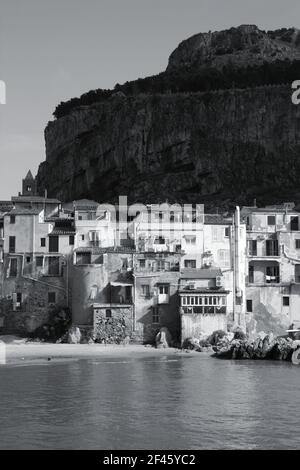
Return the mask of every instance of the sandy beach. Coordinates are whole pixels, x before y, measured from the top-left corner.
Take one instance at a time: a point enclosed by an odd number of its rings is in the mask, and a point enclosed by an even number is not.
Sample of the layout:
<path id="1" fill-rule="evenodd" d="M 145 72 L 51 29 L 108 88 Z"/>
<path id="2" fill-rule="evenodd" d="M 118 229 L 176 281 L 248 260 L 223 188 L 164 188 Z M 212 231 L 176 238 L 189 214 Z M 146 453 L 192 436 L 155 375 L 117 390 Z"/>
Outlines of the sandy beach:
<path id="1" fill-rule="evenodd" d="M 132 359 L 147 357 L 178 356 L 184 356 L 199 355 L 199 353 L 192 351 L 180 350 L 175 348 L 157 349 L 156 348 L 142 345 L 115 345 L 93 344 L 57 344 L 42 342 L 29 342 L 25 339 L 9 336 L 0 336 L 0 340 L 5 344 L 5 358 L 2 362 L 8 364 L 34 362 L 47 362 L 51 361 L 55 362 L 60 361 L 76 359 L 100 358 L 104 357 L 119 358 L 124 357 Z"/>

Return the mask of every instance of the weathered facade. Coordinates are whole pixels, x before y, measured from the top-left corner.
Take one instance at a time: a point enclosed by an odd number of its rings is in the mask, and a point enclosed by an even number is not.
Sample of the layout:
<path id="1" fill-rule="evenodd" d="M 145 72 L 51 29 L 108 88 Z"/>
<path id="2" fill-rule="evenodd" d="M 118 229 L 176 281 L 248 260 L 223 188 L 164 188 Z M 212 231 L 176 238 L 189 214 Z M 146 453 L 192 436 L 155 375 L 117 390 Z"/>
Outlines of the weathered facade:
<path id="1" fill-rule="evenodd" d="M 41 198 L 27 193 L 35 192 L 33 183 L 29 173 L 23 182 L 23 194 L 12 198 L 13 208 L 3 213 L 3 226 L 4 238 L 3 249 L 1 307 L 1 323 L 4 332 L 24 334 L 30 333 L 48 321 L 57 310 L 68 307 L 70 294 L 69 289 L 69 265 L 73 247 L 74 229 L 72 220 L 60 220 L 60 202 L 54 199 Z M 29 184 L 33 185 L 31 190 Z"/>
<path id="2" fill-rule="evenodd" d="M 280 206 L 272 206 L 264 208 L 246 207 L 242 209 L 242 215 L 247 225 L 247 257 L 248 265 L 246 283 L 246 294 L 247 298 L 246 309 L 246 318 L 249 331 L 258 330 L 266 330 L 275 332 L 282 335 L 292 323 L 300 324 L 300 214 L 294 208 L 294 204 L 288 203 Z"/>
<path id="3" fill-rule="evenodd" d="M 134 286 L 132 273 L 133 259 L 134 253 L 128 253 L 116 250 L 108 250 L 104 248 L 89 247 L 75 249 L 75 262 L 72 268 L 72 309 L 73 323 L 81 328 L 91 330 L 97 340 L 120 340 L 132 335 L 133 329 L 133 290 Z M 106 330 L 104 327 L 106 320 L 107 324 Z"/>

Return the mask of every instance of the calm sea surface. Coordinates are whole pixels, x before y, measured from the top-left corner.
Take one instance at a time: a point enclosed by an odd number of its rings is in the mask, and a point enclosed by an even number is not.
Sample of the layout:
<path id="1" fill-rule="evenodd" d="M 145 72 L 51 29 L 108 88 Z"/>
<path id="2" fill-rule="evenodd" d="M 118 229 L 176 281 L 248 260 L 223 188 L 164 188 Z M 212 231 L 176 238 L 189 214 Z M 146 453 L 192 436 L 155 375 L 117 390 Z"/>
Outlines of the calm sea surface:
<path id="1" fill-rule="evenodd" d="M 199 354 L 199 356 L 164 356 L 131 359 L 109 358 L 46 363 L 42 364 L 0 366 L 0 449 L 38 449 L 207 449 L 300 448 L 300 368 L 289 363 L 241 361 L 223 361 Z"/>

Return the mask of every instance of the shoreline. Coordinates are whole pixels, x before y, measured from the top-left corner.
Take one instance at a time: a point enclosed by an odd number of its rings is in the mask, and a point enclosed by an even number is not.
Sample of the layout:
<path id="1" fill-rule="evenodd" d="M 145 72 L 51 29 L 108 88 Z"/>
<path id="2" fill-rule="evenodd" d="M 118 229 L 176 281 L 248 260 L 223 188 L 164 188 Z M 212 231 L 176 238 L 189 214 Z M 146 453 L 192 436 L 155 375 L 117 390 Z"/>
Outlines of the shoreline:
<path id="1" fill-rule="evenodd" d="M 88 359 L 115 358 L 126 358 L 131 360 L 145 358 L 147 357 L 152 358 L 165 356 L 180 357 L 187 357 L 203 355 L 203 353 L 192 351 L 182 350 L 175 348 L 165 348 L 159 349 L 142 345 L 116 345 L 112 344 L 108 345 L 98 344 L 61 344 L 41 342 L 17 342 L 6 343 L 4 361 L 0 361 L 1 365 L 25 364 L 37 362 L 42 363 L 60 362 L 73 360 Z"/>

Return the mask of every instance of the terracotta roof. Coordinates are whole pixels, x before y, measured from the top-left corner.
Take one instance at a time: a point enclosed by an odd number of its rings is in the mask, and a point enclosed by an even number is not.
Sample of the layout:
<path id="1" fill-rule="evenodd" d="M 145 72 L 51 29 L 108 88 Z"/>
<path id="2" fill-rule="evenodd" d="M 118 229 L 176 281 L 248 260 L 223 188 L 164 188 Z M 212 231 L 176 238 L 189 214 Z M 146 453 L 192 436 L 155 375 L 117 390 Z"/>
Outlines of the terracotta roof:
<path id="1" fill-rule="evenodd" d="M 232 225 L 232 217 L 224 217 L 223 215 L 215 214 L 205 214 L 204 220 L 204 224 L 209 225 Z"/>
<path id="2" fill-rule="evenodd" d="M 202 288 L 198 288 L 200 289 L 194 288 L 196 289 L 179 289 L 178 293 L 179 292 L 181 294 L 191 294 L 195 293 L 212 294 L 228 294 L 230 291 L 223 288 L 206 288 L 208 289 Z M 195 305 L 196 307 L 198 306 L 196 305 Z"/>
<path id="3" fill-rule="evenodd" d="M 182 269 L 180 275 L 181 279 L 212 279 L 217 277 L 218 276 L 222 276 L 222 273 L 220 269 L 212 269 L 208 268 L 210 269 Z"/>
<path id="4" fill-rule="evenodd" d="M 15 215 L 38 215 L 41 213 L 41 209 L 26 208 L 18 207 L 19 208 L 15 208 L 5 214 L 6 216 Z"/>
<path id="5" fill-rule="evenodd" d="M 38 203 L 40 202 L 48 204 L 59 204 L 62 202 L 57 199 L 53 198 L 47 198 L 39 196 L 16 196 L 11 198 L 12 202 L 25 202 Z"/>
<path id="6" fill-rule="evenodd" d="M 86 199 L 82 199 L 80 200 L 76 200 L 72 203 L 75 209 L 76 210 L 93 209 L 97 208 L 100 204 L 101 203 L 95 202 L 97 201 Z"/>
<path id="7" fill-rule="evenodd" d="M 76 233 L 74 228 L 70 228 L 56 227 L 58 228 L 54 228 L 53 231 L 48 235 L 75 235 L 75 233 Z"/>
<path id="8" fill-rule="evenodd" d="M 93 254 L 118 253 L 122 253 L 126 254 L 127 253 L 129 254 L 136 253 L 135 249 L 126 247 L 116 247 L 118 248 L 110 247 L 95 247 L 90 246 L 86 247 L 79 247 L 74 250 L 74 251 L 79 253 L 82 252 L 87 253 L 85 252 L 90 252 Z"/>

